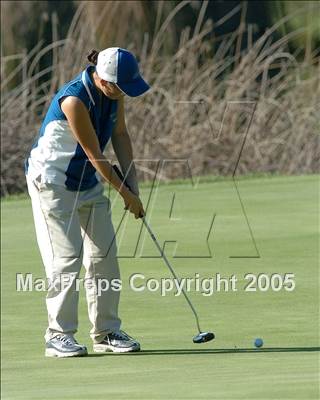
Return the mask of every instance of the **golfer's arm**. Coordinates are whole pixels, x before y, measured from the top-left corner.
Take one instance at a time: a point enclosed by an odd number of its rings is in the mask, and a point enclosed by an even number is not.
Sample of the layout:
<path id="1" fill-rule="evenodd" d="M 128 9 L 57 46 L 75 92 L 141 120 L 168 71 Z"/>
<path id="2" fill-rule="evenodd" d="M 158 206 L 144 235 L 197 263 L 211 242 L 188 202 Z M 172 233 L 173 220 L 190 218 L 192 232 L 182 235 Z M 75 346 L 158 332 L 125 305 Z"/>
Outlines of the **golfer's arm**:
<path id="1" fill-rule="evenodd" d="M 117 121 L 112 136 L 112 142 L 113 148 L 121 167 L 123 173 L 126 177 L 126 180 L 134 194 L 139 195 L 139 191 L 137 178 L 135 166 L 133 160 L 133 152 L 132 147 L 131 140 L 128 133 L 125 122 L 124 109 L 124 100 L 123 98 L 118 101 Z"/>
<path id="2" fill-rule="evenodd" d="M 107 182 L 109 182 L 121 195 L 124 198 L 130 195 L 129 190 L 122 183 L 116 173 L 114 173 L 112 166 L 101 152 L 98 140 L 91 122 L 88 111 L 82 102 L 77 97 L 69 96 L 61 103 L 61 108 L 65 115 L 76 139 L 82 147 L 91 163 Z"/>

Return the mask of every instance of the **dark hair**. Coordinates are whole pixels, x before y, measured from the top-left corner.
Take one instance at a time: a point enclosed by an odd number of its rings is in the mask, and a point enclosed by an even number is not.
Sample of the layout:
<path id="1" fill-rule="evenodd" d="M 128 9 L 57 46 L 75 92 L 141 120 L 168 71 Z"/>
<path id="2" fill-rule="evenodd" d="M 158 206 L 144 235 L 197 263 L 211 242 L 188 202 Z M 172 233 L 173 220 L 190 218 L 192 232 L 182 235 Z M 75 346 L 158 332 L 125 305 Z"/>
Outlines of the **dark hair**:
<path id="1" fill-rule="evenodd" d="M 88 61 L 93 64 L 95 65 L 97 64 L 97 60 L 99 53 L 100 52 L 94 49 L 93 48 L 87 56 Z"/>

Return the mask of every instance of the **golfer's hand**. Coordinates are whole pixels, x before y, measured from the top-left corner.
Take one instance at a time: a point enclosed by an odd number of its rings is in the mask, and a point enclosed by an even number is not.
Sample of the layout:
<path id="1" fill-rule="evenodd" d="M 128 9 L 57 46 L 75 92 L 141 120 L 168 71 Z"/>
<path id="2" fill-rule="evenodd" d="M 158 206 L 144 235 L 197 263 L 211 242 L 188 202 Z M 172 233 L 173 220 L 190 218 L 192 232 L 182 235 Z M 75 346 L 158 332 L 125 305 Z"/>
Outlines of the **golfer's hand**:
<path id="1" fill-rule="evenodd" d="M 134 214 L 136 219 L 141 218 L 145 215 L 145 212 L 141 201 L 140 198 L 131 192 L 129 192 L 129 193 L 124 199 L 125 205 L 125 209 L 130 211 L 130 212 Z"/>

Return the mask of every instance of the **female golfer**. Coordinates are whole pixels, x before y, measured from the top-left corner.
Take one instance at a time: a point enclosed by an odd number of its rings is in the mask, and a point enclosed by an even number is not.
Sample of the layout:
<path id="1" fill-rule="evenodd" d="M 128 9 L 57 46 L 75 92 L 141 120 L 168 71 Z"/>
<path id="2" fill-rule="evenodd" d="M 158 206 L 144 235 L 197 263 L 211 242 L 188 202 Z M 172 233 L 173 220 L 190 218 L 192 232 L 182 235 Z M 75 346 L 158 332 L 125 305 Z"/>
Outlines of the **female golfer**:
<path id="1" fill-rule="evenodd" d="M 100 180 L 109 182 L 122 196 L 126 208 L 138 218 L 145 214 L 140 198 L 133 160 L 131 142 L 126 128 L 124 112 L 124 95 L 135 97 L 146 92 L 150 87 L 141 77 L 136 59 L 128 50 L 115 47 L 98 52 L 93 50 L 87 58 L 93 65 L 89 66 L 74 79 L 63 86 L 53 98 L 41 127 L 38 139 L 31 151 L 26 163 L 26 174 L 29 194 L 31 198 L 37 239 L 49 284 L 46 300 L 48 315 L 48 327 L 45 335 L 46 347 L 45 356 L 64 357 L 87 355 L 87 348 L 74 339 L 78 323 L 79 272 L 83 263 L 86 270 L 85 285 L 89 318 L 92 324 L 91 334 L 94 352 L 122 352 L 139 351 L 140 344 L 120 329 L 121 322 L 118 315 L 120 279 L 115 238 L 109 208 L 110 202 L 103 194 L 104 188 Z M 104 149 L 110 138 L 116 155 L 132 191 L 124 186 L 103 154 Z M 108 281 L 109 289 L 105 290 Z"/>

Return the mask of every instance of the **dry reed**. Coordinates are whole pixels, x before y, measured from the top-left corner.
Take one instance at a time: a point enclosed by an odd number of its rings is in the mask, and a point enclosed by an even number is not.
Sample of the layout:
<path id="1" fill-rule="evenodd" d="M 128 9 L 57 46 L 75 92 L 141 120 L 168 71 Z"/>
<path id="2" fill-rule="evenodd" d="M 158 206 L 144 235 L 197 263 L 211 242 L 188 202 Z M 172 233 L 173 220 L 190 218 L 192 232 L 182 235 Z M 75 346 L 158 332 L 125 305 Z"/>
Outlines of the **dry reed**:
<path id="1" fill-rule="evenodd" d="M 58 87 L 78 73 L 86 64 L 85 52 L 94 47 L 102 48 L 117 45 L 128 48 L 138 56 L 144 76 L 152 86 L 150 93 L 138 99 L 128 99 L 126 105 L 128 129 L 133 141 L 135 157 L 141 160 L 178 160 L 170 163 L 162 175 L 164 179 L 184 177 L 185 164 L 180 160 L 187 160 L 194 175 L 268 172 L 288 174 L 301 174 L 319 172 L 319 118 L 320 112 L 319 57 L 315 51 L 302 61 L 288 51 L 288 41 L 302 32 L 303 28 L 271 41 L 272 33 L 292 15 L 287 16 L 254 42 L 251 27 L 241 23 L 237 31 L 222 37 L 212 37 L 212 22 L 204 19 L 206 1 L 199 11 L 198 21 L 193 30 L 187 27 L 182 31 L 178 46 L 172 51 L 168 49 L 168 42 L 172 46 L 172 25 L 177 14 L 188 2 L 181 2 L 174 10 L 168 10 L 165 2 L 158 2 L 158 12 L 151 21 L 146 18 L 143 8 L 135 6 L 137 2 L 128 2 L 124 8 L 116 1 L 103 2 L 80 2 L 66 38 L 58 38 L 58 23 L 53 16 L 53 43 L 45 47 L 40 43 L 22 59 L 16 70 L 7 76 L 2 75 L 1 123 L 2 151 L 1 196 L 25 190 L 23 162 L 37 134 L 40 124 L 51 98 Z M 154 164 L 146 161 L 138 163 L 141 180 L 150 178 Z M 53 65 L 43 70 L 39 70 L 39 60 L 48 52 L 52 53 Z M 19 74 L 22 82 L 12 90 L 8 90 L 11 80 Z M 241 12 L 239 7 L 214 25 L 223 24 L 233 13 Z M 239 155 L 249 121 L 250 125 L 238 164 Z M 246 35 L 248 45 L 244 50 L 240 43 Z M 3 67 L 9 58 L 3 57 L 1 61 Z M 138 24 L 140 29 L 131 29 Z M 110 148 L 107 153 L 112 158 Z"/>

